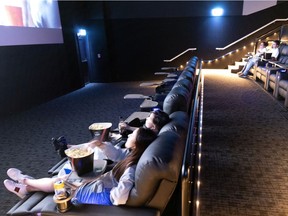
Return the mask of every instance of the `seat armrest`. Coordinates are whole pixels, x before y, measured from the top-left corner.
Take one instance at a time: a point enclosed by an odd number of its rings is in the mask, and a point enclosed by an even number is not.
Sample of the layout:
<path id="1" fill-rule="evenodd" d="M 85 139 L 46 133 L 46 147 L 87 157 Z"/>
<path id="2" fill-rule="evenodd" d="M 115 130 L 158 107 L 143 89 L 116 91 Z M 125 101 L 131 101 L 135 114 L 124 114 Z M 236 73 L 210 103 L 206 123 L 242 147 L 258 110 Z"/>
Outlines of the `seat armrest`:
<path id="1" fill-rule="evenodd" d="M 279 72 L 279 80 L 288 80 L 288 74 L 286 70 L 281 70 L 283 71 L 279 70 L 278 74 Z"/>
<path id="2" fill-rule="evenodd" d="M 276 72 L 280 70 L 281 70 L 281 68 L 275 67 L 268 67 L 267 70 L 271 72 Z"/>
<path id="3" fill-rule="evenodd" d="M 288 65 L 286 64 L 275 63 L 276 67 L 277 66 L 281 69 L 286 69 L 284 70 L 288 69 Z"/>
<path id="4" fill-rule="evenodd" d="M 20 201 L 12 208 L 7 212 L 7 215 L 16 215 L 21 216 L 30 215 L 53 216 L 59 215 L 80 216 L 101 216 L 105 215 L 116 216 L 133 216 L 137 215 L 150 216 L 160 216 L 160 211 L 157 209 L 146 207 L 140 207 L 118 206 L 90 205 L 86 204 L 84 205 L 74 206 L 69 210 L 65 213 L 61 213 L 57 210 L 55 202 L 53 200 L 53 193 L 48 194 L 41 192 L 36 192 Z"/>
<path id="5" fill-rule="evenodd" d="M 268 60 L 264 59 L 262 59 L 258 61 L 256 66 L 258 67 L 258 66 L 262 67 L 267 65 L 266 64 L 268 63 Z"/>
<path id="6" fill-rule="evenodd" d="M 156 209 L 151 208 L 139 207 L 118 206 L 114 206 L 92 205 L 82 205 L 84 206 L 74 207 L 69 211 L 66 214 L 70 216 L 102 216 L 106 215 L 113 216 L 133 216 L 137 215 L 146 216 L 160 216 L 160 211 Z M 41 212 L 41 216 L 50 216 L 63 215 L 63 213 L 59 213 L 59 212 L 47 209 L 43 209 Z"/>

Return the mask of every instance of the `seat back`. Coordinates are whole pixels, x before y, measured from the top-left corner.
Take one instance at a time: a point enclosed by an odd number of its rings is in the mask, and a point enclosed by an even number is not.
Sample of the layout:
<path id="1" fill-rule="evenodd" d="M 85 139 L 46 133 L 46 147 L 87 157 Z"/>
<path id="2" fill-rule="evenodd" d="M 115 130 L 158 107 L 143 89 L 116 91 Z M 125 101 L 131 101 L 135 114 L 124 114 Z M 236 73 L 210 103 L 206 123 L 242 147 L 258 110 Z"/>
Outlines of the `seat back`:
<path id="1" fill-rule="evenodd" d="M 279 57 L 278 61 L 283 64 L 285 64 L 286 60 L 287 62 L 288 56 L 288 45 L 286 44 L 281 44 L 279 48 Z"/>
<path id="2" fill-rule="evenodd" d="M 186 89 L 182 87 L 174 87 L 165 98 L 163 104 L 163 111 L 170 115 L 171 114 L 174 112 L 178 111 L 182 111 L 187 112 L 189 108 L 189 106 L 190 92 Z"/>
<path id="3" fill-rule="evenodd" d="M 150 144 L 141 157 L 136 167 L 135 180 L 135 185 L 131 190 L 127 205 L 132 206 L 144 206 L 158 209 L 163 212 L 176 188 L 181 170 L 188 125 L 188 116 L 183 112 L 176 112 L 171 115 L 171 121 L 163 127 L 156 140 Z"/>

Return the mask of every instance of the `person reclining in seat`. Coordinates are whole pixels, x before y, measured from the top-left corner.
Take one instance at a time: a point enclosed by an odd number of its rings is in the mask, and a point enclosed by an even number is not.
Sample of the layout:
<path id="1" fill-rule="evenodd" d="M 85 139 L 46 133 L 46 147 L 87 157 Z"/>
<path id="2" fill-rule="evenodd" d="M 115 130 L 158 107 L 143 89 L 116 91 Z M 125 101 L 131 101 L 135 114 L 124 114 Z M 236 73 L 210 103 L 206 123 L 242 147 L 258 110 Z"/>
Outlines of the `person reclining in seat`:
<path id="1" fill-rule="evenodd" d="M 135 179 L 135 174 L 136 166 L 142 154 L 149 145 L 156 139 L 157 135 L 153 130 L 142 127 L 133 131 L 129 136 L 125 145 L 125 146 L 131 150 L 126 158 L 115 165 L 113 169 L 97 178 L 78 187 L 74 193 L 72 193 L 72 203 L 77 204 L 88 204 L 111 205 L 121 205 L 126 203 L 128 199 L 130 191 L 134 185 Z M 54 191 L 54 183 L 61 179 L 65 181 L 68 176 L 46 178 L 34 179 L 33 177 L 25 175 L 19 169 L 13 168 L 8 169 L 7 174 L 12 180 L 8 179 L 4 180 L 4 184 L 7 190 L 15 194 L 21 198 L 24 198 L 28 193 L 32 192 L 41 191 L 50 193 Z"/>
<path id="2" fill-rule="evenodd" d="M 112 143 L 108 142 L 101 142 L 97 140 L 93 139 L 92 140 L 86 143 L 80 144 L 81 145 L 86 145 L 87 149 L 89 147 L 95 149 L 94 153 L 94 157 L 97 158 L 108 159 L 108 163 L 118 162 L 124 159 L 129 155 L 130 149 L 128 148 L 123 148 L 120 146 L 114 146 Z M 153 110 L 155 111 L 151 111 L 150 115 L 146 118 L 145 125 L 144 123 L 143 128 L 147 128 L 152 130 L 153 131 L 157 134 L 158 134 L 162 127 L 167 124 L 170 120 L 169 115 L 161 110 Z M 72 168 L 69 162 L 65 162 L 67 163 L 64 165 L 66 169 L 70 169 L 71 170 Z M 74 145 L 67 145 L 66 141 L 65 140 L 66 146 L 66 148 L 62 151 L 66 158 L 66 156 L 64 150 Z M 138 128 L 134 127 L 130 127 L 129 125 L 129 130 L 133 131 L 133 132 Z M 58 173 L 62 173 L 61 171 Z"/>
<path id="3" fill-rule="evenodd" d="M 127 149 L 123 148 L 118 148 L 108 142 L 104 142 L 100 144 L 95 141 L 91 140 L 93 141 L 86 143 L 92 147 L 98 146 L 102 151 L 107 158 L 108 159 L 113 161 L 116 162 L 123 159 L 127 154 Z M 155 110 L 150 112 L 150 114 L 146 119 L 144 124 L 143 127 L 151 129 L 156 133 L 159 133 L 162 127 L 170 121 L 169 115 L 163 111 L 161 110 Z M 57 145 L 58 153 L 62 158 L 66 156 L 64 151 L 69 147 L 73 145 L 67 145 L 66 139 L 62 136 L 57 139 L 53 139 L 59 141 L 53 143 L 56 150 Z M 118 126 L 119 127 L 119 131 L 126 134 L 127 135 L 133 132 L 138 127 L 133 127 L 124 122 L 120 122 Z"/>
<path id="4" fill-rule="evenodd" d="M 169 115 L 163 111 L 159 109 L 158 109 L 151 111 L 149 116 L 146 119 L 144 125 L 143 123 L 143 127 L 149 128 L 158 133 L 165 124 L 169 122 Z M 133 132 L 138 127 L 134 127 L 129 125 L 123 121 L 120 121 L 118 125 L 119 131 L 120 133 L 124 133 L 128 134 Z"/>
<path id="5" fill-rule="evenodd" d="M 266 42 L 261 42 L 260 46 L 255 55 L 253 55 L 253 57 L 248 60 L 248 61 L 244 67 L 241 72 L 238 73 L 238 76 L 242 78 L 246 78 L 251 68 L 257 63 L 267 50 L 268 43 Z"/>
<path id="6" fill-rule="evenodd" d="M 274 40 L 272 43 L 272 49 L 267 52 L 270 53 L 271 53 L 271 60 L 273 61 L 277 61 L 279 54 L 279 49 L 280 41 L 278 40 Z"/>

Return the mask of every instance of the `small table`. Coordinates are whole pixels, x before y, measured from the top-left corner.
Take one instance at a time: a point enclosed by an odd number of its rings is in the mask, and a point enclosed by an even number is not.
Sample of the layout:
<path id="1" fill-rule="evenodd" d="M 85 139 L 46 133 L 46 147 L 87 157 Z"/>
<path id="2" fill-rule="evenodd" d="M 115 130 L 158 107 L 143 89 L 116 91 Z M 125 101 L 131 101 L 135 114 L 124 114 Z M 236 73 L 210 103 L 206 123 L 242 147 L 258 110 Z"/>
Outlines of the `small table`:
<path id="1" fill-rule="evenodd" d="M 133 112 L 125 121 L 125 122 L 129 122 L 128 123 L 135 119 L 135 118 L 139 118 L 141 120 L 139 121 L 144 120 L 150 115 L 150 112 Z"/>

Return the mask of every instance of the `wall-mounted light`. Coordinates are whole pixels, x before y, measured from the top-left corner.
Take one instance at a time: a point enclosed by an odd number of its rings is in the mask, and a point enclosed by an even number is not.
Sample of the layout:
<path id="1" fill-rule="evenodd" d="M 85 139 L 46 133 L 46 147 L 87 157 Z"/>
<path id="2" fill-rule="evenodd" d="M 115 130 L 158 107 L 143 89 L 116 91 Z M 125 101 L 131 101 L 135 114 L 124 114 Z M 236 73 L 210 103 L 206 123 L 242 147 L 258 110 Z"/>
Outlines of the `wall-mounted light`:
<path id="1" fill-rule="evenodd" d="M 86 30 L 84 29 L 79 29 L 77 33 L 77 36 L 86 36 Z"/>
<path id="2" fill-rule="evenodd" d="M 219 8 L 215 8 L 211 10 L 211 15 L 214 16 L 222 16 L 224 12 L 224 10 L 223 9 L 218 7 Z"/>

